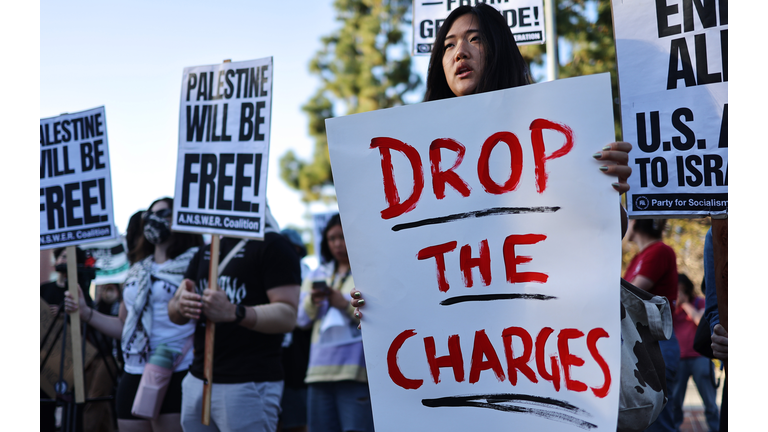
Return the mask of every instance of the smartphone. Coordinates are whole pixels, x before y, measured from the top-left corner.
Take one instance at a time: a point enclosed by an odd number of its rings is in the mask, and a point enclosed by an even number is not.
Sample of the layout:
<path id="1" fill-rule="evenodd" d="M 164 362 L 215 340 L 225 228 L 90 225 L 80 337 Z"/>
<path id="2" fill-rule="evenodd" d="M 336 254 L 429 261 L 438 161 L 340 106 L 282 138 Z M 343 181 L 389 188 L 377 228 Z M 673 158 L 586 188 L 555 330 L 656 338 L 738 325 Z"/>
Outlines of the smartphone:
<path id="1" fill-rule="evenodd" d="M 318 290 L 325 293 L 330 291 L 330 288 L 324 280 L 319 280 L 321 281 L 314 281 L 313 284 L 313 290 Z"/>

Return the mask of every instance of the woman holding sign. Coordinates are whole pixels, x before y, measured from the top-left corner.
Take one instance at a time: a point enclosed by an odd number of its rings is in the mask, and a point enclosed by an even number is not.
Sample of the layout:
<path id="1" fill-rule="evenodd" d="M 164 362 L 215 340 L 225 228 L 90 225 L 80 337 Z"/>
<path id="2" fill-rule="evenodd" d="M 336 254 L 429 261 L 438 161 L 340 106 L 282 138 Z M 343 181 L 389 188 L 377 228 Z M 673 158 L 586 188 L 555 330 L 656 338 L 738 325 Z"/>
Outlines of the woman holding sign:
<path id="1" fill-rule="evenodd" d="M 180 431 L 181 382 L 192 360 L 191 339 L 194 332 L 194 321 L 182 326 L 171 323 L 167 313 L 167 303 L 173 297 L 194 254 L 204 243 L 201 235 L 170 232 L 173 199 L 163 198 L 154 202 L 142 216 L 140 236 L 135 247 L 130 253 L 133 262 L 126 280 L 118 316 L 103 314 L 87 306 L 81 294 L 77 305 L 66 293 L 65 306 L 68 313 L 78 311 L 82 320 L 108 336 L 121 341 L 124 363 L 124 373 L 118 385 L 116 400 L 118 427 L 121 432 L 144 431 Z M 157 417 L 150 420 L 137 417 L 132 414 L 134 401 L 145 365 L 157 351 L 177 353 L 170 362 L 175 365 L 172 377 Z M 163 344 L 165 348 L 157 350 Z"/>
<path id="2" fill-rule="evenodd" d="M 500 13 L 493 7 L 481 3 L 474 6 L 462 6 L 455 9 L 448 17 L 437 33 L 429 64 L 424 101 L 432 101 L 510 88 L 530 84 L 531 80 L 527 66 L 518 49 L 508 25 Z M 611 185 L 618 193 L 625 193 L 630 189 L 627 180 L 632 170 L 627 164 L 631 144 L 624 142 L 615 142 L 605 146 L 601 151 L 594 154 L 593 158 L 606 163 L 599 168 L 605 174 L 619 178 Z M 352 290 L 352 305 L 358 308 L 365 303 L 359 290 Z M 627 219 L 624 209 L 620 206 L 622 221 L 622 231 L 626 231 Z M 362 313 L 356 308 L 355 317 L 362 318 Z"/>

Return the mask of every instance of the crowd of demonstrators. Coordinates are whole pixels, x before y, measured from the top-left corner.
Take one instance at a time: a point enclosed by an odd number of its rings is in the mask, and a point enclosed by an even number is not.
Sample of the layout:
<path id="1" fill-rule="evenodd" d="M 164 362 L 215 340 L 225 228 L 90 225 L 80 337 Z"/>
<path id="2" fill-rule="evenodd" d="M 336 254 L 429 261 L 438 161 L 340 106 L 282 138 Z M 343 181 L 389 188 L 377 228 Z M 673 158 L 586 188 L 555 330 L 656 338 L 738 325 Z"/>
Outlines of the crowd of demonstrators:
<path id="1" fill-rule="evenodd" d="M 373 431 L 372 411 L 357 307 L 363 304 L 361 293 L 355 289 L 339 214 L 331 218 L 324 230 L 320 251 L 325 263 L 302 279 L 300 260 L 290 233 L 282 234 L 268 211 L 264 239 L 247 241 L 224 237 L 221 241 L 218 290 L 208 290 L 210 249 L 202 246 L 202 236 L 170 232 L 172 199 L 161 199 L 132 217 L 127 236 L 130 245 L 135 231 L 136 244 L 130 247 L 131 268 L 116 317 L 81 302 L 65 301 L 67 312 L 78 312 L 82 320 L 107 335 L 121 341 L 125 371 L 118 387 L 118 423 L 121 432 L 158 430 L 211 431 L 275 431 L 279 424 L 283 430 L 306 430 L 299 414 L 289 412 L 288 407 L 297 408 L 287 398 L 306 399 L 306 425 L 311 432 Z M 531 83 L 529 71 L 502 16 L 492 7 L 482 4 L 455 8 L 438 32 L 429 64 L 425 102 L 521 86 Z M 161 342 L 181 352 L 190 337 L 194 347 L 177 366 L 157 420 L 135 419 L 129 412 L 144 365 Z M 611 186 L 619 193 L 627 192 L 631 169 L 627 164 L 631 144 L 619 142 L 607 145 L 593 157 L 604 163 L 600 171 L 617 179 Z M 216 323 L 213 362 L 210 426 L 202 425 L 206 322 Z M 300 349 L 291 354 L 290 347 L 300 347 L 296 331 L 310 328 L 311 334 L 308 357 Z M 289 365 L 293 360 L 307 362 L 306 367 Z M 306 396 L 302 396 L 300 380 L 307 384 Z M 626 223 L 626 214 L 621 206 L 622 228 Z M 280 419 L 281 403 L 286 415 Z"/>
<path id="2" fill-rule="evenodd" d="M 636 286 L 655 295 L 665 297 L 669 300 L 670 306 L 674 305 L 677 298 L 678 273 L 675 253 L 673 249 L 662 242 L 662 234 L 666 225 L 666 219 L 637 219 L 629 221 L 626 238 L 637 245 L 639 249 L 638 253 L 632 258 L 625 272 L 624 279 Z M 680 347 L 673 328 L 672 336 L 667 340 L 660 340 L 659 345 L 665 364 L 665 373 L 668 402 L 654 423 L 646 431 L 675 431 L 675 421 L 674 404 L 671 403 L 673 392 L 677 385 L 678 368 L 680 357 Z"/>
<path id="3" fill-rule="evenodd" d="M 689 379 L 692 377 L 704 404 L 706 420 L 710 431 L 715 432 L 719 431 L 719 414 L 716 399 L 716 387 L 714 365 L 710 359 L 703 356 L 694 350 L 694 340 L 696 331 L 705 309 L 705 297 L 695 295 L 693 282 L 684 274 L 679 274 L 677 302 L 673 314 L 674 331 L 678 339 L 680 347 L 680 358 L 675 389 L 671 389 L 672 397 L 669 403 L 673 405 L 675 425 L 675 430 L 679 430 L 683 420 L 683 404 Z"/>
<path id="4" fill-rule="evenodd" d="M 267 212 L 264 240 L 250 241 L 224 237 L 220 244 L 218 290 L 208 289 L 210 254 L 209 248 L 201 249 L 194 257 L 184 275 L 184 280 L 166 309 L 174 324 L 194 326 L 194 359 L 182 384 L 181 424 L 185 432 L 204 431 L 256 431 L 273 432 L 277 426 L 283 387 L 283 371 L 281 363 L 281 347 L 285 333 L 292 331 L 295 326 L 301 279 L 299 257 L 289 240 L 279 233 L 277 224 Z M 206 426 L 201 422 L 203 406 L 206 321 L 215 323 L 210 409 L 210 424 Z"/>
<path id="5" fill-rule="evenodd" d="M 338 213 L 330 218 L 322 234 L 320 254 L 324 262 L 303 281 L 298 319 L 298 325 L 302 327 L 312 326 L 312 338 L 306 380 L 308 387 L 308 429 L 313 432 L 355 431 L 373 432 L 373 418 L 366 372 L 361 332 L 358 328 L 358 321 L 355 317 L 350 295 L 354 285 L 340 218 Z"/>
<path id="6" fill-rule="evenodd" d="M 188 350 L 185 356 L 178 361 L 157 418 L 150 421 L 132 415 L 131 410 L 144 368 L 149 358 L 162 345 L 182 353 L 194 330 L 194 325 L 177 326 L 168 319 L 167 305 L 179 285 L 192 257 L 203 244 L 202 236 L 190 234 L 171 232 L 170 227 L 173 202 L 172 198 L 162 198 L 152 203 L 148 211 L 142 213 L 140 228 L 135 246 L 129 252 L 129 259 L 132 264 L 127 275 L 117 316 L 101 312 L 86 304 L 81 294 L 78 304 L 66 293 L 65 306 L 68 313 L 79 313 L 81 320 L 108 336 L 121 341 L 124 371 L 119 382 L 116 397 L 116 405 L 118 428 L 121 432 L 142 431 L 180 431 L 181 393 L 181 382 L 192 360 L 192 351 Z"/>

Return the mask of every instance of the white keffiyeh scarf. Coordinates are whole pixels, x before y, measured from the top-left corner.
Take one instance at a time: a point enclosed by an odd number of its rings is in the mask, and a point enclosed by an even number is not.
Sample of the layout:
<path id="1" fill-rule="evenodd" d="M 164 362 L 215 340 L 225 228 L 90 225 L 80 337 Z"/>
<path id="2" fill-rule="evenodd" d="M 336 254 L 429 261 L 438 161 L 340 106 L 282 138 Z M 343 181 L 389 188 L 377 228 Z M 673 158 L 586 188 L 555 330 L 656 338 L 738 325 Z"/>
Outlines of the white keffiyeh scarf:
<path id="1" fill-rule="evenodd" d="M 154 256 L 151 255 L 131 267 L 125 283 L 126 288 L 133 284 L 137 285 L 137 292 L 133 307 L 132 313 L 129 313 L 123 328 L 121 345 L 126 358 L 137 354 L 144 363 L 148 360 L 150 345 L 149 341 L 152 327 L 153 308 L 152 303 L 148 301 L 150 296 L 150 291 L 154 278 L 165 281 L 178 288 L 191 260 L 197 251 L 199 247 L 192 247 L 180 255 L 169 261 L 158 270 L 153 271 Z"/>

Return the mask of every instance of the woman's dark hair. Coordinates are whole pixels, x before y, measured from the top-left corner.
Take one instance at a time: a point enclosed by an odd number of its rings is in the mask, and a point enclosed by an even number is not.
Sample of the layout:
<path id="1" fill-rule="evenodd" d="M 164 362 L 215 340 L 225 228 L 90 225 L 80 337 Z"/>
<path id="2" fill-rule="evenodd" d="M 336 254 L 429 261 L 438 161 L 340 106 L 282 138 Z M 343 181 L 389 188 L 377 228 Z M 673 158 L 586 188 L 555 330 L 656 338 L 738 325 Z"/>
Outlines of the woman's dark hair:
<path id="1" fill-rule="evenodd" d="M 328 233 L 330 229 L 337 225 L 341 225 L 340 215 L 337 213 L 330 218 L 328 222 L 323 231 L 322 236 L 320 247 L 321 256 L 325 262 L 332 262 L 336 260 L 331 253 L 327 238 Z"/>
<path id="2" fill-rule="evenodd" d="M 694 297 L 695 299 L 694 290 L 694 286 L 691 280 L 683 273 L 678 273 L 678 283 L 682 286 L 682 290 L 685 295 L 689 298 L 689 301 L 693 302 Z"/>
<path id="3" fill-rule="evenodd" d="M 442 63 L 445 51 L 445 39 L 451 27 L 458 18 L 468 13 L 474 15 L 475 21 L 480 34 L 485 54 L 484 72 L 474 93 L 479 93 L 515 87 L 531 83 L 528 67 L 519 50 L 504 17 L 494 7 L 481 3 L 474 6 L 462 6 L 455 9 L 446 19 L 436 34 L 429 63 L 424 101 L 430 101 L 456 97 L 447 84 Z"/>
<path id="4" fill-rule="evenodd" d="M 125 238 L 128 251 L 132 251 L 135 247 L 139 238 L 143 235 L 142 215 L 144 212 L 144 210 L 139 210 L 133 214 L 129 220 L 129 223 L 126 232 Z"/>
<path id="5" fill-rule="evenodd" d="M 633 231 L 641 233 L 646 235 L 651 238 L 656 239 L 661 239 L 663 231 L 666 225 L 667 219 L 636 219 L 634 223 Z"/>
<path id="6" fill-rule="evenodd" d="M 171 232 L 170 243 L 166 252 L 169 259 L 173 259 L 190 248 L 196 246 L 200 247 L 204 245 L 204 241 L 202 235 L 176 232 Z M 144 225 L 144 221 L 141 217 L 136 238 L 136 246 L 128 252 L 129 263 L 133 264 L 144 259 L 149 255 L 153 254 L 155 245 L 147 241 L 143 233 Z M 167 203 L 170 209 L 173 209 L 173 198 L 165 197 L 155 201 L 149 206 L 148 211 L 157 203 L 163 201 Z"/>

